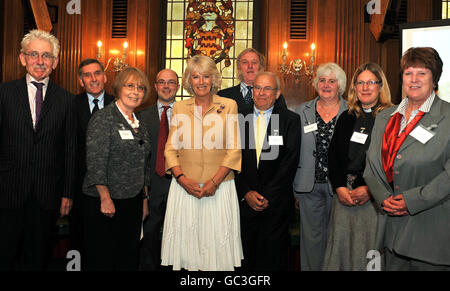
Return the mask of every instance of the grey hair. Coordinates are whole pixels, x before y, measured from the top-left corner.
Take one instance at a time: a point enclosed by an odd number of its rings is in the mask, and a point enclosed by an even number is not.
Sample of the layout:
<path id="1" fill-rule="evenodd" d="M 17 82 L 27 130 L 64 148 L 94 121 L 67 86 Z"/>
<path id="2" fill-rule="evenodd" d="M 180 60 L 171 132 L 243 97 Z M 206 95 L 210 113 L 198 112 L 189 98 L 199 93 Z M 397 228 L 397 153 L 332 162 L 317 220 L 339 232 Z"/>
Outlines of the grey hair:
<path id="1" fill-rule="evenodd" d="M 339 88 L 339 95 L 341 96 L 345 93 L 347 83 L 347 79 L 346 75 L 344 71 L 339 65 L 335 63 L 329 62 L 330 63 L 325 63 L 320 65 L 317 70 L 316 76 L 313 81 L 313 84 L 317 92 L 318 90 L 318 82 L 321 77 L 328 76 L 332 74 L 334 74 L 338 82 Z"/>
<path id="2" fill-rule="evenodd" d="M 52 53 L 55 58 L 58 58 L 60 47 L 60 45 L 58 39 L 53 35 L 45 31 L 34 29 L 24 36 L 21 42 L 21 53 L 26 53 L 26 50 L 31 41 L 38 40 L 42 40 L 46 41 L 51 44 L 52 48 Z"/>
<path id="3" fill-rule="evenodd" d="M 261 71 L 256 75 L 255 80 L 260 76 L 264 76 L 263 75 L 271 77 L 275 80 L 276 84 L 276 88 L 275 88 L 277 91 L 280 90 L 280 80 L 278 76 L 274 73 L 269 71 Z"/>

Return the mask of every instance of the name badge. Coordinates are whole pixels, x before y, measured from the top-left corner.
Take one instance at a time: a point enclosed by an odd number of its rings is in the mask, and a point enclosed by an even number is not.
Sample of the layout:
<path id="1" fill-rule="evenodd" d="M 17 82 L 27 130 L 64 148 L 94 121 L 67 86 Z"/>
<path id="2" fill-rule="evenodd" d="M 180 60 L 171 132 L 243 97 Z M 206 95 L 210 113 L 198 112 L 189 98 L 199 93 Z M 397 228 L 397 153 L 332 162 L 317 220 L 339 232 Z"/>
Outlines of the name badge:
<path id="1" fill-rule="evenodd" d="M 269 136 L 269 145 L 273 146 L 278 145 L 282 146 L 283 144 L 283 136 Z"/>
<path id="2" fill-rule="evenodd" d="M 318 129 L 317 123 L 315 123 L 308 125 L 304 126 L 304 132 L 305 134 L 310 132 L 317 131 Z"/>
<path id="3" fill-rule="evenodd" d="M 134 138 L 134 137 L 131 131 L 129 130 L 119 130 L 119 133 L 123 141 L 124 140 L 133 140 Z"/>
<path id="4" fill-rule="evenodd" d="M 435 133 L 425 128 L 421 125 L 418 125 L 410 134 L 410 135 L 423 144 L 426 144 L 435 134 Z"/>
<path id="5" fill-rule="evenodd" d="M 367 140 L 368 136 L 368 134 L 366 134 L 358 132 L 354 132 L 351 138 L 351 142 L 353 142 L 361 144 L 365 144 Z"/>

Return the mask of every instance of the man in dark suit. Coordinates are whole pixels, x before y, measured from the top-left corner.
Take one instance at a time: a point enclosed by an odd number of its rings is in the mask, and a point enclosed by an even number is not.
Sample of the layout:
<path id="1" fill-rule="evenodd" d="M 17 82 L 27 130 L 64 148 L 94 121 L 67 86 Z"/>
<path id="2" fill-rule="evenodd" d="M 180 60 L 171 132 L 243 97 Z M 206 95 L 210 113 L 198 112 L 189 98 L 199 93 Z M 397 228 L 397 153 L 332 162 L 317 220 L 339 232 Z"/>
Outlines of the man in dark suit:
<path id="1" fill-rule="evenodd" d="M 258 73 L 264 70 L 265 64 L 265 57 L 255 49 L 251 48 L 247 48 L 240 53 L 236 59 L 237 65 L 237 78 L 241 81 L 238 85 L 221 90 L 217 94 L 220 96 L 230 98 L 236 101 L 238 108 L 238 112 L 241 113 L 253 110 L 253 103 L 252 92 L 253 84 Z M 286 107 L 286 103 L 282 95 L 276 100 L 283 105 L 282 106 Z"/>
<path id="2" fill-rule="evenodd" d="M 145 124 L 149 131 L 151 143 L 151 171 L 150 190 L 148 202 L 149 204 L 149 215 L 144 223 L 144 236 L 142 242 L 140 260 L 140 270 L 157 270 L 160 266 L 160 252 L 161 246 L 160 235 L 161 227 L 164 221 L 168 194 L 171 178 L 171 176 L 165 174 L 165 168 L 164 149 L 168 133 L 169 125 L 176 94 L 180 86 L 178 80 L 178 76 L 173 70 L 163 69 L 157 74 L 155 88 L 158 96 L 156 104 L 140 112 L 138 118 Z"/>
<path id="3" fill-rule="evenodd" d="M 290 217 L 294 209 L 294 199 L 292 185 L 300 153 L 300 117 L 275 101 L 281 96 L 279 78 L 271 72 L 260 72 L 254 82 L 253 92 L 254 108 L 250 111 L 246 112 L 245 137 L 243 141 L 242 160 L 242 170 L 236 181 L 237 189 L 240 200 L 241 224 L 241 233 L 244 255 L 243 270 L 286 270 L 288 266 L 289 224 Z"/>
<path id="4" fill-rule="evenodd" d="M 49 76 L 58 64 L 59 42 L 52 34 L 38 30 L 31 30 L 21 41 L 20 63 L 26 68 L 27 74 L 21 79 L 2 84 L 0 90 L 0 269 L 15 270 L 15 259 L 21 257 L 17 268 L 28 270 L 41 270 L 45 268 L 51 244 L 51 234 L 55 227 L 58 213 L 62 216 L 67 215 L 71 208 L 75 183 L 76 151 L 77 144 L 76 129 L 76 120 L 74 106 L 74 96 L 49 80 Z"/>
<path id="5" fill-rule="evenodd" d="M 113 101 L 114 97 L 105 92 L 104 85 L 108 81 L 104 71 L 104 67 L 97 59 L 85 59 L 80 63 L 78 68 L 79 80 L 81 87 L 84 88 L 84 92 L 76 96 L 76 107 L 75 109 L 77 117 L 78 130 L 77 134 L 78 138 L 78 160 L 76 176 L 76 190 L 73 201 L 73 208 L 70 217 L 70 225 L 71 249 L 75 249 L 82 252 L 82 236 L 83 232 L 82 227 L 82 212 L 81 205 L 83 180 L 86 173 L 86 133 L 88 124 L 91 117 L 94 113 Z"/>

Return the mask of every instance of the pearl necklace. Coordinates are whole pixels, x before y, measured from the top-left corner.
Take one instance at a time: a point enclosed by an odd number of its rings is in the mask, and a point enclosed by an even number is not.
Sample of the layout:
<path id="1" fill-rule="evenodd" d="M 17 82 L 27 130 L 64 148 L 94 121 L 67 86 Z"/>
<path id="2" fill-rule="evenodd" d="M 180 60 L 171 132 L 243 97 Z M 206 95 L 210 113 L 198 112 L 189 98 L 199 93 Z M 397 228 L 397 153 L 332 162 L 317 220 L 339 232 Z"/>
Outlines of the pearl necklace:
<path id="1" fill-rule="evenodd" d="M 133 114 L 134 121 L 131 121 L 127 115 L 123 113 L 119 106 L 118 107 L 117 103 L 116 101 L 116 105 L 119 110 L 126 120 L 129 125 L 134 129 L 140 128 L 139 127 L 139 121 L 136 117 L 134 113 Z"/>
<path id="2" fill-rule="evenodd" d="M 128 118 L 129 117 L 125 115 L 125 118 L 130 126 L 134 129 L 140 128 L 139 127 L 139 121 L 134 114 L 133 112 L 134 121 L 132 121 Z"/>

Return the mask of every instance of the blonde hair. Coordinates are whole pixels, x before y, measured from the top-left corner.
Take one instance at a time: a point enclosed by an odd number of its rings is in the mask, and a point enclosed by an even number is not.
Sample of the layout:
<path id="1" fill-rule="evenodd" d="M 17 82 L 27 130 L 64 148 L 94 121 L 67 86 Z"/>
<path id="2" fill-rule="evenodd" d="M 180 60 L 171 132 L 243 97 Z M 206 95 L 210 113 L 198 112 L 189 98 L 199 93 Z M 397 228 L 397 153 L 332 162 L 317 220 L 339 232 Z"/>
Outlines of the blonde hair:
<path id="1" fill-rule="evenodd" d="M 24 36 L 21 42 L 21 53 L 26 53 L 26 50 L 31 41 L 38 40 L 42 40 L 46 41 L 51 44 L 52 48 L 52 53 L 55 58 L 58 58 L 60 47 L 58 39 L 53 35 L 45 31 L 34 29 L 36 30 L 31 30 L 29 33 Z"/>
<path id="2" fill-rule="evenodd" d="M 209 57 L 201 55 L 197 55 L 192 57 L 188 62 L 182 78 L 182 84 L 184 88 L 191 96 L 195 95 L 190 79 L 192 72 L 196 72 L 203 75 L 209 75 L 212 77 L 211 96 L 217 93 L 221 85 L 222 77 L 213 59 Z"/>
<path id="3" fill-rule="evenodd" d="M 376 107 L 373 112 L 374 117 L 381 111 L 393 105 L 391 101 L 391 95 L 388 83 L 384 73 L 382 69 L 377 64 L 371 63 L 365 63 L 357 68 L 352 78 L 348 93 L 348 110 L 349 114 L 353 113 L 358 117 L 360 117 L 362 113 L 362 106 L 359 100 L 356 92 L 356 88 L 355 84 L 359 75 L 364 71 L 368 71 L 375 75 L 377 81 L 381 81 L 380 87 L 381 87 Z"/>
<path id="4" fill-rule="evenodd" d="M 339 90 L 339 94 L 341 97 L 344 93 L 346 88 L 347 78 L 345 73 L 341 67 L 335 63 L 329 62 L 330 63 L 325 63 L 320 65 L 317 70 L 316 76 L 313 81 L 313 85 L 317 92 L 318 90 L 318 83 L 320 78 L 324 76 L 328 76 L 332 74 L 334 74 L 338 82 Z"/>
<path id="5" fill-rule="evenodd" d="M 139 85 L 145 87 L 142 103 L 145 103 L 149 95 L 149 90 L 150 86 L 149 81 L 145 73 L 139 69 L 135 67 L 127 67 L 116 76 L 113 87 L 116 101 L 119 97 L 119 95 L 125 83 L 131 80 L 135 81 Z"/>

